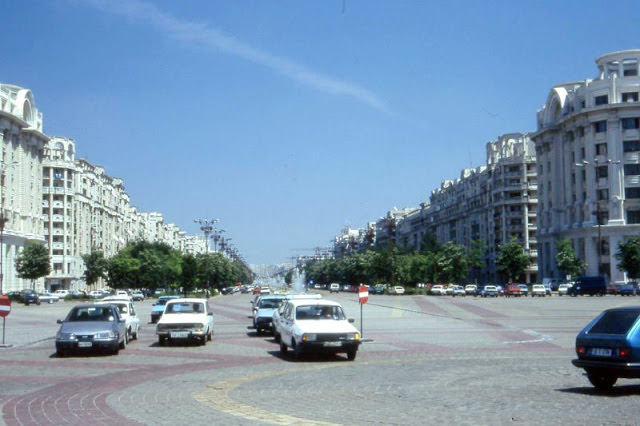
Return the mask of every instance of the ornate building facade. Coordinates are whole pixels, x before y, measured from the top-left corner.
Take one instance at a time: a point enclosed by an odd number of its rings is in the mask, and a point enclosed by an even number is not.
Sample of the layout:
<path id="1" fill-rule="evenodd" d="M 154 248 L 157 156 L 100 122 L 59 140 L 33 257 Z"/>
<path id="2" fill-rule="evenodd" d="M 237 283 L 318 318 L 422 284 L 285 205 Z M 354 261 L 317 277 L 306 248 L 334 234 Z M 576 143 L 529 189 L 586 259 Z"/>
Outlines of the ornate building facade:
<path id="1" fill-rule="evenodd" d="M 618 244 L 630 236 L 637 236 L 640 230 L 640 50 L 627 50 L 603 55 L 595 60 L 598 71 L 596 78 L 561 84 L 551 89 L 544 106 L 537 114 L 537 131 L 531 136 L 535 143 L 538 160 L 537 172 L 539 180 L 538 227 L 540 254 L 539 266 L 545 277 L 563 278 L 555 263 L 556 241 L 566 239 L 570 240 L 578 256 L 587 261 L 587 275 L 604 275 L 612 281 L 625 281 L 626 275 L 617 268 L 616 252 Z"/>

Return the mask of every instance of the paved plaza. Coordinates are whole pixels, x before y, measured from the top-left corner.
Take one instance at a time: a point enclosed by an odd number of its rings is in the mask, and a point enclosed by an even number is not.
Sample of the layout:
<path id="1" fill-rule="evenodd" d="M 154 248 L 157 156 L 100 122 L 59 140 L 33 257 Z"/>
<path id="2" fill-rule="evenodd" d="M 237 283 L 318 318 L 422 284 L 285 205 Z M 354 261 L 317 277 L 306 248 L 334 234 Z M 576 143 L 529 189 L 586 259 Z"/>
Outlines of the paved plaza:
<path id="1" fill-rule="evenodd" d="M 249 317 L 252 295 L 237 294 L 210 299 L 215 315 L 215 336 L 206 346 L 157 346 L 153 325 L 148 324 L 152 301 L 136 303 L 143 325 L 139 337 L 116 356 L 76 356 L 59 359 L 53 354 L 57 319 L 63 318 L 74 303 L 62 302 L 50 305 L 26 306 L 14 303 L 6 322 L 5 343 L 12 346 L 0 349 L 0 394 L 1 424 L 14 425 L 102 424 L 107 425 L 251 425 L 272 424 L 295 425 L 343 424 L 356 425 L 414 425 L 437 424 L 475 425 L 517 424 L 528 425 L 640 424 L 637 399 L 640 394 L 640 380 L 620 380 L 611 393 L 600 393 L 591 387 L 582 371 L 572 366 L 574 338 L 578 331 L 603 308 L 640 303 L 640 297 L 564 297 L 495 299 L 418 296 L 370 296 L 361 320 L 357 294 L 342 293 L 324 296 L 341 302 L 357 327 L 362 327 L 364 339 L 356 360 L 349 363 L 343 355 L 332 357 L 308 357 L 300 362 L 280 356 L 279 347 L 270 337 L 254 335 Z"/>

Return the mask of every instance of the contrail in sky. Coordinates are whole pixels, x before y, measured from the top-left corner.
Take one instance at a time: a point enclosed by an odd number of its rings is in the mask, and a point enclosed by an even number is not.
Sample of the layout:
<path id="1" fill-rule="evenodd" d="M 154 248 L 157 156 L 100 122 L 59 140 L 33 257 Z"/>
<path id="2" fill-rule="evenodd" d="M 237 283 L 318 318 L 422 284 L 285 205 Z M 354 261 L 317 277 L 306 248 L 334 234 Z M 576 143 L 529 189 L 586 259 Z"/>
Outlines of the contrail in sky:
<path id="1" fill-rule="evenodd" d="M 254 48 L 249 45 L 206 24 L 179 19 L 164 12 L 151 3 L 135 0 L 87 0 L 78 2 L 84 4 L 89 4 L 105 12 L 121 15 L 129 19 L 145 21 L 174 38 L 182 41 L 201 45 L 239 57 L 257 64 L 263 65 L 297 82 L 320 91 L 336 95 L 342 95 L 351 97 L 384 112 L 388 112 L 386 105 L 376 94 L 360 86 L 315 72 L 286 58 L 277 56 Z"/>

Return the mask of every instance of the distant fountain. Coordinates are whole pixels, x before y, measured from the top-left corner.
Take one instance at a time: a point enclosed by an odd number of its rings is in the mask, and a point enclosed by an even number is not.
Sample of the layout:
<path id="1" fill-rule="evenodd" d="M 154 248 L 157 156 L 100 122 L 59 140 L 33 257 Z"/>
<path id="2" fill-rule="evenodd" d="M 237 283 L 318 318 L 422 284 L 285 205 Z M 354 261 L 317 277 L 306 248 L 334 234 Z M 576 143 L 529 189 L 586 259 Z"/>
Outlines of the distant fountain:
<path id="1" fill-rule="evenodd" d="M 292 282 L 291 286 L 294 293 L 305 293 L 307 289 L 306 286 L 306 275 L 304 271 L 301 272 L 296 269 L 295 279 L 296 280 Z"/>

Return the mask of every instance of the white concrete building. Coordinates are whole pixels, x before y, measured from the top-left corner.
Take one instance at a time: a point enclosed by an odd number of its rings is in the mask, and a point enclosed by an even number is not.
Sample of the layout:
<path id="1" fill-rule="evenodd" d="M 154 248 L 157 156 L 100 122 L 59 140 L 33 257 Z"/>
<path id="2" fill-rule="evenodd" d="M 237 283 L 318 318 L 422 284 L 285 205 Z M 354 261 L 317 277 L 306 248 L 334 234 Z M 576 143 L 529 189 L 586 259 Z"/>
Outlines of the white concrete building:
<path id="1" fill-rule="evenodd" d="M 523 279 L 527 282 L 537 282 L 536 206 L 537 198 L 534 145 L 527 134 L 513 133 L 504 135 L 486 144 L 487 160 L 486 165 L 471 169 L 463 169 L 459 179 L 442 181 L 441 187 L 432 191 L 429 202 L 409 213 L 396 223 L 396 239 L 400 246 L 421 250 L 425 233 L 434 235 L 439 244 L 451 242 L 471 248 L 475 241 L 481 242 L 486 254 L 483 267 L 471 279 L 477 279 L 481 282 L 502 282 L 504 277 L 499 276 L 495 263 L 498 253 L 498 247 L 515 237 L 531 259 L 530 267 L 525 270 Z"/>
<path id="2" fill-rule="evenodd" d="M 602 274 L 614 281 L 623 281 L 626 277 L 618 268 L 615 256 L 619 243 L 629 236 L 638 235 L 640 228 L 640 49 L 608 53 L 596 59 L 598 73 L 596 78 L 561 84 L 552 88 L 543 107 L 537 114 L 537 132 L 531 136 L 535 142 L 538 161 L 539 202 L 538 208 L 539 266 L 543 277 L 562 278 L 555 263 L 556 241 L 564 239 L 572 241 L 575 251 L 588 265 L 586 275 Z"/>
<path id="3" fill-rule="evenodd" d="M 0 145 L 2 150 L 0 156 L 0 219 L 4 224 L 0 233 L 0 267 L 0 293 L 31 287 L 31 282 L 18 278 L 15 271 L 15 259 L 29 240 L 44 243 L 43 235 L 43 223 L 41 215 L 42 189 L 41 183 L 42 175 L 42 149 L 48 138 L 43 132 L 43 117 L 36 107 L 34 97 L 30 90 L 8 84 L 0 84 Z"/>

